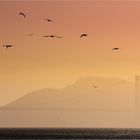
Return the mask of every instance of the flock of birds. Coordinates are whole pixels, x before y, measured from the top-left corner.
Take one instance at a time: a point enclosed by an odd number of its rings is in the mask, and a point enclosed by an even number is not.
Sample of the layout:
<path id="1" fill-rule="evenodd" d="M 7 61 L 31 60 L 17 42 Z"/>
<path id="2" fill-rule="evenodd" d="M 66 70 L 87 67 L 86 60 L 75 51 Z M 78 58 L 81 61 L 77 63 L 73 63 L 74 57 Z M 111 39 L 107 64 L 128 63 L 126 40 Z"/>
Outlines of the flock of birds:
<path id="1" fill-rule="evenodd" d="M 57 38 L 63 38 L 61 36 L 51 35 L 44 35 L 46 36 L 42 36 L 44 37 Z M 6 48 L 6 50 L 11 47 L 13 47 L 13 45 L 6 44 L 2 46 Z M 80 38 L 87 37 L 88 37 L 88 34 L 84 33 L 80 35 Z M 24 17 L 25 19 L 26 17 L 26 15 L 22 12 L 20 12 L 19 15 Z M 113 50 L 111 51 L 116 51 L 120 49 L 121 48 L 115 47 L 111 49 Z M 50 19 L 42 19 L 48 22 L 54 22 Z M 95 84 L 91 86 L 94 88 L 98 88 L 98 85 Z M 27 35 L 32 36 L 35 34 L 32 33 Z"/>
<path id="2" fill-rule="evenodd" d="M 42 36 L 44 37 L 57 38 L 63 38 L 61 36 L 51 35 L 44 35 L 46 36 Z M 2 46 L 6 48 L 6 50 L 11 47 L 13 47 L 13 45 L 7 44 L 6 44 Z M 84 33 L 80 35 L 80 38 L 86 37 L 89 35 L 85 33 Z M 22 12 L 20 12 L 19 15 L 24 17 L 25 18 L 26 18 L 26 14 L 25 14 Z M 111 49 L 113 50 L 111 51 L 116 51 L 120 49 L 121 48 L 116 47 Z M 50 19 L 43 19 L 48 22 L 54 22 Z M 35 34 L 31 33 L 33 34 L 29 34 L 27 35 L 32 36 Z"/>

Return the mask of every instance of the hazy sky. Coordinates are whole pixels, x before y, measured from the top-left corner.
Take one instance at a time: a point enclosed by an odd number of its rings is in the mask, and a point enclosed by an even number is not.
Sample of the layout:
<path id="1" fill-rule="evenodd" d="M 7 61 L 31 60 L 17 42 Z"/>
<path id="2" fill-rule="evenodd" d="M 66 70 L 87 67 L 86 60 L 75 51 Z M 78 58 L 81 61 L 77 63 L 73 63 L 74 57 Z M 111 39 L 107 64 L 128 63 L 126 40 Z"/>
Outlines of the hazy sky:
<path id="1" fill-rule="evenodd" d="M 0 45 L 7 44 L 11 44 L 15 46 L 13 48 L 9 48 L 7 52 L 4 47 L 0 47 L 0 105 L 7 103 L 27 93 L 28 92 L 47 87 L 60 88 L 72 83 L 80 77 L 91 76 L 118 77 L 125 78 L 139 73 L 140 69 L 140 1 L 108 1 L 104 0 L 98 1 L 46 1 L 35 1 L 0 1 Z M 41 36 L 52 34 L 64 37 L 62 38 L 44 38 Z M 83 33 L 87 33 L 89 37 L 80 39 L 80 35 Z M 118 47 L 121 49 L 117 52 L 112 52 L 112 47 Z M 50 23 L 43 20 L 45 17 L 54 21 Z M 26 13 L 27 17 L 23 18 L 19 13 L 20 12 Z M 33 33 L 35 34 L 33 36 L 29 36 L 29 34 Z"/>

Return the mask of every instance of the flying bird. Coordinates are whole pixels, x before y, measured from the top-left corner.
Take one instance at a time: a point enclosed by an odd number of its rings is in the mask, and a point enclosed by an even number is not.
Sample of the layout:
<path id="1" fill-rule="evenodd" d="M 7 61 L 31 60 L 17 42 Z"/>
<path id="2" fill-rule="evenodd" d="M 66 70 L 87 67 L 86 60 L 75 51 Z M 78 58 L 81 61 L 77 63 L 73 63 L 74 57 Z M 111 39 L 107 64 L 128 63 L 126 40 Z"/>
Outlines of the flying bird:
<path id="1" fill-rule="evenodd" d="M 80 38 L 89 36 L 86 34 L 82 34 L 80 37 Z"/>
<path id="2" fill-rule="evenodd" d="M 52 20 L 48 19 L 43 19 L 49 22 L 54 22 Z"/>
<path id="3" fill-rule="evenodd" d="M 2 46 L 6 48 L 6 50 L 11 47 L 13 47 L 13 45 L 4 45 Z"/>
<path id="4" fill-rule="evenodd" d="M 32 36 L 35 34 L 32 33 L 27 35 Z"/>
<path id="5" fill-rule="evenodd" d="M 49 37 L 54 38 L 54 37 L 58 38 L 62 38 L 62 37 L 54 35 L 49 35 L 45 36 L 42 37 Z"/>
<path id="6" fill-rule="evenodd" d="M 20 12 L 19 15 L 22 15 L 25 19 L 26 15 L 24 13 Z"/>
<path id="7" fill-rule="evenodd" d="M 118 47 L 112 49 L 113 51 L 118 50 L 121 48 L 116 48 Z"/>
<path id="8" fill-rule="evenodd" d="M 96 85 L 92 85 L 92 87 L 97 88 L 99 86 Z"/>

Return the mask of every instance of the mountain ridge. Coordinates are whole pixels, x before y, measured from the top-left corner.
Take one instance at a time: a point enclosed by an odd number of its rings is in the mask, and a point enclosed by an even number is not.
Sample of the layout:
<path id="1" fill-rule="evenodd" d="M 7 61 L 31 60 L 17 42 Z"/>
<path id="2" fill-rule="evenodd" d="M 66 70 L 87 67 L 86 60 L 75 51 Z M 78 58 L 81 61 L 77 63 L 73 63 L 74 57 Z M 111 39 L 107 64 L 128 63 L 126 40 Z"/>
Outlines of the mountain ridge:
<path id="1" fill-rule="evenodd" d="M 29 93 L 17 100 L 7 105 L 0 109 L 0 121 L 1 127 L 54 127 L 61 128 L 68 127 L 105 127 L 131 127 L 135 125 L 134 100 L 134 87 L 133 83 L 125 81 L 126 80 L 108 78 L 96 78 L 81 78 L 73 84 L 70 85 L 62 89 L 44 89 Z M 97 87 L 93 86 L 93 84 L 97 84 Z"/>
<path id="2" fill-rule="evenodd" d="M 75 104 L 75 106 L 81 107 L 84 107 L 84 105 L 89 108 L 91 106 L 87 104 L 89 104 L 97 106 L 101 106 L 99 104 L 100 103 L 108 104 L 108 108 L 109 106 L 108 102 L 114 103 L 108 99 L 110 98 L 112 101 L 113 96 L 118 98 L 122 96 L 122 97 L 124 96 L 119 93 L 116 92 L 120 91 L 116 88 L 120 88 L 124 93 L 128 92 L 130 97 L 130 91 L 126 91 L 132 87 L 133 83 L 129 82 L 126 81 L 119 78 L 112 78 L 92 77 L 85 77 L 77 80 L 75 83 L 65 87 L 61 89 L 45 88 L 37 91 L 31 92 L 27 94 L 15 101 L 4 106 L 3 108 L 30 108 L 57 108 L 61 108 L 66 107 L 70 108 L 73 107 L 74 109 L 74 105 L 70 104 Z M 118 86 L 114 84 L 119 83 Z M 98 87 L 94 87 L 95 84 Z M 120 99 L 120 103 L 121 101 L 123 99 Z"/>

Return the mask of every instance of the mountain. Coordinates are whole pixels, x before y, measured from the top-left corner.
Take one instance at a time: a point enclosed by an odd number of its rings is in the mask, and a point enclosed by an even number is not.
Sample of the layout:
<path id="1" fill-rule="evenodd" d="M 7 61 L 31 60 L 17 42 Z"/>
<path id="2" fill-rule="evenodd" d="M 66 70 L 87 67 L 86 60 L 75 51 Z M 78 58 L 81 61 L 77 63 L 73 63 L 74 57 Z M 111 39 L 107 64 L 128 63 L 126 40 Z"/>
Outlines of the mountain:
<path id="1" fill-rule="evenodd" d="M 63 109 L 72 108 L 98 108 L 110 108 L 114 109 L 114 108 L 118 109 L 121 108 L 123 109 L 132 107 L 133 97 L 133 84 L 129 82 L 122 80 L 118 78 L 109 78 L 89 77 L 85 77 L 87 78 L 82 78 L 72 85 L 66 87 L 62 89 L 44 89 L 30 93 L 29 93 L 17 100 L 3 107 L 6 108 L 24 108 L 28 109 L 33 108 L 31 109 L 54 108 L 65 108 Z"/>
<path id="2" fill-rule="evenodd" d="M 93 120 L 96 125 L 101 118 L 104 123 L 103 118 L 109 117 L 105 119 L 105 123 L 114 118 L 110 116 L 107 110 L 114 111 L 132 110 L 134 106 L 134 84 L 130 82 L 123 80 L 119 78 L 112 78 L 90 77 L 85 77 L 78 80 L 73 84 L 66 87 L 62 89 L 44 89 L 37 91 L 29 93 L 15 101 L 4 106 L 0 110 L 0 123 L 4 126 L 25 126 L 23 127 L 32 126 L 41 126 L 39 127 L 46 126 L 73 126 L 79 121 L 84 122 L 82 121 L 86 119 L 89 121 Z M 119 118 L 124 118 L 120 114 L 122 113 L 118 113 Z M 83 125 L 82 123 L 78 123 L 78 127 Z M 96 113 L 99 109 L 100 113 Z M 87 123 L 85 126 L 91 124 Z M 116 113 L 112 115 L 116 115 Z"/>

